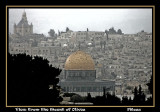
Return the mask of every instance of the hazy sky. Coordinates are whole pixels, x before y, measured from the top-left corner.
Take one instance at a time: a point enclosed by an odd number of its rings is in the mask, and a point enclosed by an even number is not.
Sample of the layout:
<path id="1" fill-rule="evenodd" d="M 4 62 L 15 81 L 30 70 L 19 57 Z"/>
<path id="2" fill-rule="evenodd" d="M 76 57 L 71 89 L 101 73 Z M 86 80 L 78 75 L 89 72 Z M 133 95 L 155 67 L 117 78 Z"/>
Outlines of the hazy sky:
<path id="1" fill-rule="evenodd" d="M 46 9 L 40 8 L 42 9 L 35 8 L 37 9 L 30 8 L 26 8 L 27 18 L 30 25 L 31 21 L 33 25 L 33 32 L 36 33 L 42 33 L 46 35 L 48 35 L 48 30 L 53 29 L 57 32 L 59 31 L 57 30 L 64 31 L 65 31 L 66 27 L 74 31 L 86 31 L 87 27 L 91 31 L 104 31 L 105 29 L 109 30 L 108 29 L 114 26 L 115 30 L 122 29 L 122 32 L 125 33 L 129 34 L 136 33 L 142 30 L 144 30 L 147 32 L 152 32 L 152 10 L 151 8 L 141 9 L 126 9 L 128 8 L 123 9 L 117 8 L 115 9 L 111 8 L 107 8 L 99 9 L 95 8 L 89 9 L 85 8 L 81 9 L 75 8 L 76 9 L 70 8 L 65 8 L 61 9 L 55 8 Z M 15 22 L 16 24 L 21 20 L 22 14 L 24 10 L 23 8 L 19 8 L 15 9 L 11 8 L 9 10 L 9 32 L 13 33 L 13 26 Z"/>

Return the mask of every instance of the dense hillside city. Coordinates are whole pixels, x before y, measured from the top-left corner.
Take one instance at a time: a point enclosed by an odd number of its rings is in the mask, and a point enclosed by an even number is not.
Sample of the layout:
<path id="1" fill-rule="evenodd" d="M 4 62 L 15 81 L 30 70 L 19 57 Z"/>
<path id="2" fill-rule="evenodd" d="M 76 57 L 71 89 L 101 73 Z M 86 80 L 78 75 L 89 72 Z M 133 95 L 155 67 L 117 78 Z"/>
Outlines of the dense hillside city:
<path id="1" fill-rule="evenodd" d="M 58 35 L 53 29 L 48 29 L 51 30 L 47 33 L 51 36 L 46 36 L 43 34 L 37 34 L 33 32 L 33 24 L 29 25 L 25 14 L 23 14 L 22 17 L 23 18 L 18 25 L 14 24 L 14 33 L 9 35 L 8 43 L 9 49 L 8 49 L 11 54 L 25 53 L 32 56 L 41 56 L 47 59 L 52 66 L 62 69 L 61 76 L 60 74 L 60 79 L 64 79 L 64 65 L 68 56 L 74 52 L 80 50 L 85 52 L 90 55 L 93 59 L 95 64 L 96 74 L 96 78 L 100 80 L 114 80 L 116 85 L 115 90 L 116 95 L 132 95 L 134 87 L 141 85 L 143 90 L 147 94 L 149 94 L 147 83 L 148 83 L 152 74 L 152 33 L 143 31 L 143 30 L 134 34 L 124 34 L 120 28 L 116 31 L 113 27 L 107 30 L 101 31 L 90 31 L 87 27 L 85 31 L 74 31 L 68 28 L 67 26 L 66 31 L 58 31 Z"/>

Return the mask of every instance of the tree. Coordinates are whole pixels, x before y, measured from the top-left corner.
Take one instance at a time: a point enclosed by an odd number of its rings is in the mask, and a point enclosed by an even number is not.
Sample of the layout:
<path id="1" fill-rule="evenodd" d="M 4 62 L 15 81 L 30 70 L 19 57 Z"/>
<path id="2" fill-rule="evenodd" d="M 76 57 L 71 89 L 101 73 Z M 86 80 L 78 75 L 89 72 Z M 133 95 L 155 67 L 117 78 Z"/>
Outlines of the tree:
<path id="1" fill-rule="evenodd" d="M 133 103 L 134 105 L 145 104 L 145 94 L 143 93 L 141 85 L 139 85 L 139 89 L 136 88 L 138 87 L 135 87 L 134 92 L 134 96 Z"/>
<path id="2" fill-rule="evenodd" d="M 122 99 L 122 104 L 126 105 L 130 102 L 129 101 L 127 96 L 123 96 Z"/>
<path id="3" fill-rule="evenodd" d="M 130 106 L 132 104 L 132 100 L 130 96 L 129 98 L 128 103 Z"/>
<path id="4" fill-rule="evenodd" d="M 139 85 L 138 95 L 139 99 L 139 103 L 140 101 L 142 105 L 145 101 L 145 94 L 143 93 L 141 85 Z"/>
<path id="5" fill-rule="evenodd" d="M 67 28 L 66 26 L 66 32 L 70 31 L 69 30 L 68 26 Z"/>
<path id="6" fill-rule="evenodd" d="M 115 27 L 113 27 L 109 29 L 109 34 L 116 34 L 117 33 L 114 28 Z"/>
<path id="7" fill-rule="evenodd" d="M 109 40 L 108 35 L 108 33 L 106 33 L 107 38 L 107 42 Z"/>
<path id="8" fill-rule="evenodd" d="M 142 95 L 142 88 L 140 84 L 139 87 L 138 94 L 141 95 Z"/>
<path id="9" fill-rule="evenodd" d="M 89 92 L 87 95 L 87 101 L 91 102 L 92 100 L 91 94 Z"/>
<path id="10" fill-rule="evenodd" d="M 74 95 L 71 97 L 71 101 L 74 102 L 83 102 L 83 98 L 79 95 L 77 94 L 78 95 Z"/>
<path id="11" fill-rule="evenodd" d="M 110 32 L 107 30 L 105 30 L 105 33 L 108 34 Z"/>
<path id="12" fill-rule="evenodd" d="M 60 92 L 60 87 L 57 85 L 59 81 L 59 78 L 56 77 L 60 74 L 61 70 L 57 68 L 55 68 L 50 65 L 48 60 L 41 57 L 36 56 L 34 57 L 24 54 L 20 54 L 12 55 L 8 53 L 7 57 L 8 65 L 7 70 L 8 68 L 7 79 L 7 90 L 8 105 L 59 105 L 59 102 L 63 101 L 61 100 L 63 99 L 59 96 Z M 49 89 L 49 85 L 53 85 L 53 89 Z"/>
<path id="13" fill-rule="evenodd" d="M 116 31 L 118 32 L 116 33 L 121 35 L 122 33 L 121 29 L 119 29 Z"/>
<path id="14" fill-rule="evenodd" d="M 119 100 L 121 99 L 116 96 L 114 95 L 116 94 L 112 94 L 112 96 L 108 91 L 107 93 L 106 104 L 109 105 L 120 105 L 121 101 Z"/>
<path id="15" fill-rule="evenodd" d="M 134 92 L 134 96 L 137 96 L 138 94 L 137 86 L 136 88 L 135 86 Z"/>
<path id="16" fill-rule="evenodd" d="M 47 33 L 51 36 L 49 37 L 55 37 L 56 35 L 54 29 L 50 29 L 51 30 Z"/>
<path id="17" fill-rule="evenodd" d="M 134 93 L 133 91 L 134 95 L 133 103 L 136 105 L 138 102 L 138 90 L 136 86 L 134 89 Z"/>
<path id="18" fill-rule="evenodd" d="M 149 83 L 147 83 L 148 88 L 151 94 L 153 95 L 153 73 L 152 75 Z M 152 96 L 147 99 L 147 104 L 152 105 L 153 105 L 153 97 Z"/>
<path id="19" fill-rule="evenodd" d="M 103 97 L 105 100 L 106 96 L 106 90 L 104 86 L 103 88 Z"/>
<path id="20" fill-rule="evenodd" d="M 148 88 L 151 94 L 153 94 L 153 75 L 152 75 L 149 83 L 147 83 Z"/>

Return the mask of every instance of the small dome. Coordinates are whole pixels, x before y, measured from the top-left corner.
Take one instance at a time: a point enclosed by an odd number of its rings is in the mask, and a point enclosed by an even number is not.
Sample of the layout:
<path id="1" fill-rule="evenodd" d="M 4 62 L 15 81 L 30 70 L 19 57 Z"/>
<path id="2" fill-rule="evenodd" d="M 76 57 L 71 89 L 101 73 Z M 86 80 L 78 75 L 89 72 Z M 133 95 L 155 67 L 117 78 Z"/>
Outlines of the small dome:
<path id="1" fill-rule="evenodd" d="M 80 51 L 75 52 L 68 57 L 65 64 L 65 70 L 95 70 L 95 65 L 93 60 L 91 56 L 84 52 L 79 50 Z"/>

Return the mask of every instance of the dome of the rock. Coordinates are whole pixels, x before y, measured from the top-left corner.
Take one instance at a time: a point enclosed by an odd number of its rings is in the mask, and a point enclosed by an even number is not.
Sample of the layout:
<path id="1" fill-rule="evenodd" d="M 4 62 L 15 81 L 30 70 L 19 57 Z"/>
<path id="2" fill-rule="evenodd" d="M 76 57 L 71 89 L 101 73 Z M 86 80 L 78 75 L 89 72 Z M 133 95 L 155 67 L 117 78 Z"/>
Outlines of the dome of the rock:
<path id="1" fill-rule="evenodd" d="M 84 52 L 79 50 L 79 51 L 72 53 L 67 59 L 65 65 L 65 70 L 95 70 L 95 65 L 93 60 L 91 56 L 88 54 Z"/>

